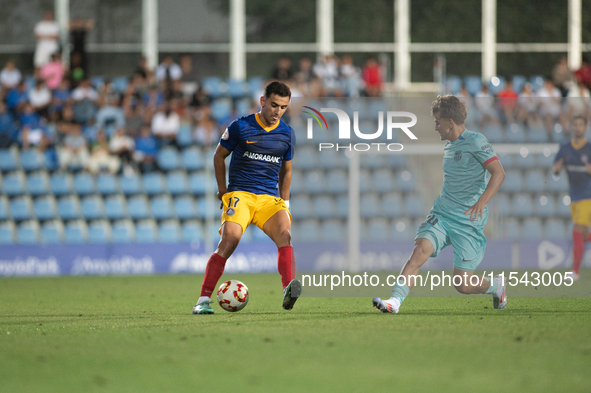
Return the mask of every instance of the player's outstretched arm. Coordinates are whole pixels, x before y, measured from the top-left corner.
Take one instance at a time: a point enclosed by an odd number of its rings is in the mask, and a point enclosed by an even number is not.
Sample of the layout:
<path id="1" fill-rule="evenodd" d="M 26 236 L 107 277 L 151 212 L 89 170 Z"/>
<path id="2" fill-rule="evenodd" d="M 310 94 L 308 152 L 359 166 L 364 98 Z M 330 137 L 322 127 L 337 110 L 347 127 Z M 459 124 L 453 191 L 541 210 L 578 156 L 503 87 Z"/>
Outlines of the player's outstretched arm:
<path id="1" fill-rule="evenodd" d="M 231 152 L 219 144 L 218 145 L 214 154 L 213 160 L 215 177 L 216 179 L 218 190 L 217 196 L 219 200 L 222 200 L 222 196 L 227 192 L 226 175 L 226 171 L 225 158 L 229 156 Z"/>
<path id="2" fill-rule="evenodd" d="M 563 166 L 564 160 L 564 158 L 559 158 L 555 163 L 552 170 L 554 175 L 558 175 L 561 171 Z"/>
<path id="3" fill-rule="evenodd" d="M 466 215 L 470 215 L 470 220 L 475 220 L 482 219 L 485 207 L 499 189 L 505 178 L 505 172 L 498 159 L 486 165 L 486 169 L 491 173 L 491 177 L 485 190 L 477 202 L 464 213 Z"/>
<path id="4" fill-rule="evenodd" d="M 290 193 L 292 170 L 292 161 L 291 160 L 287 161 L 283 161 L 280 169 L 279 176 L 279 192 L 280 196 L 283 200 L 288 201 L 290 197 Z"/>

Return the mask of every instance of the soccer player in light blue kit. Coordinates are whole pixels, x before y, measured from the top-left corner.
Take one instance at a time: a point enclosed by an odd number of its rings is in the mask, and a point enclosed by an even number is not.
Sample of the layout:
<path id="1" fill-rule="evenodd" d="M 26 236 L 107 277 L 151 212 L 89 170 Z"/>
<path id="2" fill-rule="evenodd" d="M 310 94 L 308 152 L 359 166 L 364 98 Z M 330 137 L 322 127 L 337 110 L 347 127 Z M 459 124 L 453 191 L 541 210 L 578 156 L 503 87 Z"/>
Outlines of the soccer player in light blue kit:
<path id="1" fill-rule="evenodd" d="M 471 285 L 470 278 L 484 257 L 486 242 L 483 229 L 488 217 L 487 204 L 500 187 L 505 177 L 505 172 L 489 142 L 482 134 L 466 130 L 464 123 L 467 116 L 466 106 L 455 96 L 447 95 L 442 97 L 438 96 L 431 106 L 431 113 L 435 121 L 435 128 L 442 140 L 448 140 L 444 148 L 443 169 L 444 174 L 442 192 L 436 199 L 426 220 L 418 229 L 412 254 L 404 266 L 388 300 L 374 298 L 371 303 L 382 312 L 398 313 L 401 303 L 413 287 L 420 268 L 429 258 L 437 256 L 443 248 L 452 245 L 454 253 L 453 257 L 454 267 L 454 285 L 457 291 L 464 294 L 492 294 L 494 309 L 502 309 L 506 306 L 505 284 L 498 275 L 492 280 L 479 276 L 478 285 Z M 487 185 L 486 171 L 490 172 L 491 177 Z M 455 285 L 460 281 L 457 276 L 461 277 L 461 285 Z"/>

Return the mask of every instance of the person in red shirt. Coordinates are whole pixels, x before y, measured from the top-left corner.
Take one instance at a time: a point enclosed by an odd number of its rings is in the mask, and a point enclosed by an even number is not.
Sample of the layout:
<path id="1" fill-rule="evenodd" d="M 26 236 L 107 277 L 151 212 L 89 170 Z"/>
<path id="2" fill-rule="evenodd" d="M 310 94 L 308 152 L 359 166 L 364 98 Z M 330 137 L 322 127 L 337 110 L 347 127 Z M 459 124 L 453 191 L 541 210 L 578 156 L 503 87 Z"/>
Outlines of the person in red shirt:
<path id="1" fill-rule="evenodd" d="M 582 63 L 581 67 L 574 73 L 576 79 L 578 83 L 582 83 L 589 89 L 591 89 L 591 65 L 588 57 L 584 57 Z"/>
<path id="2" fill-rule="evenodd" d="M 368 96 L 373 97 L 381 96 L 382 92 L 383 84 L 383 79 L 380 65 L 374 57 L 370 57 L 367 61 L 363 69 L 363 79 L 365 83 L 366 87 L 366 92 Z"/>
<path id="3" fill-rule="evenodd" d="M 518 96 L 517 92 L 514 91 L 511 80 L 507 79 L 505 88 L 498 93 L 499 103 L 499 108 L 503 111 L 507 123 L 513 123 L 515 117 L 517 105 Z"/>

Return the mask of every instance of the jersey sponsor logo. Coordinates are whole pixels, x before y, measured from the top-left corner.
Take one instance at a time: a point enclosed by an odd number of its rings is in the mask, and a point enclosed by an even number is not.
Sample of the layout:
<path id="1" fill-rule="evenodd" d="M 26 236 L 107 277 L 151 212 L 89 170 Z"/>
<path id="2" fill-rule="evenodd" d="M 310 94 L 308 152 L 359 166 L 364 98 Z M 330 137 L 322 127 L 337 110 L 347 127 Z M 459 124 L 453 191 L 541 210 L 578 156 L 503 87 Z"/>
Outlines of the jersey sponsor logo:
<path id="1" fill-rule="evenodd" d="M 246 150 L 243 156 L 254 160 L 269 162 L 279 164 L 281 159 L 281 157 L 276 156 L 257 153 L 250 152 Z"/>
<path id="2" fill-rule="evenodd" d="M 493 151 L 492 145 L 489 143 L 486 144 L 481 146 L 481 150 L 488 154 L 491 154 Z"/>
<path id="3" fill-rule="evenodd" d="M 229 137 L 229 133 L 228 128 L 226 128 L 221 138 L 224 140 L 227 140 Z"/>
<path id="4" fill-rule="evenodd" d="M 248 144 L 257 143 L 257 141 L 248 141 L 247 139 L 246 143 Z"/>
<path id="5" fill-rule="evenodd" d="M 462 156 L 462 151 L 456 151 L 454 157 L 454 161 L 456 161 L 456 162 L 461 160 Z"/>
<path id="6" fill-rule="evenodd" d="M 567 164 L 566 169 L 568 172 L 575 172 L 586 173 L 587 169 L 586 170 L 586 166 L 578 165 L 568 165 Z"/>

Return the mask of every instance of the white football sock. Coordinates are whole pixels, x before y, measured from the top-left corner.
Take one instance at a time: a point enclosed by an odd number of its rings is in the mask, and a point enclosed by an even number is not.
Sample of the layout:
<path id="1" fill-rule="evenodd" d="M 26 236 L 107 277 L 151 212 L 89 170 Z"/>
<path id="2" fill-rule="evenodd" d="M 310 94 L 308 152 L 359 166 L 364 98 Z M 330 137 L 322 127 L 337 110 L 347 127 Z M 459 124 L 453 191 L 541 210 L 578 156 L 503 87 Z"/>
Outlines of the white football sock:
<path id="1" fill-rule="evenodd" d="M 206 296 L 201 296 L 198 300 L 197 304 L 202 303 L 200 302 L 205 301 L 210 302 L 211 301 L 210 297 Z"/>

